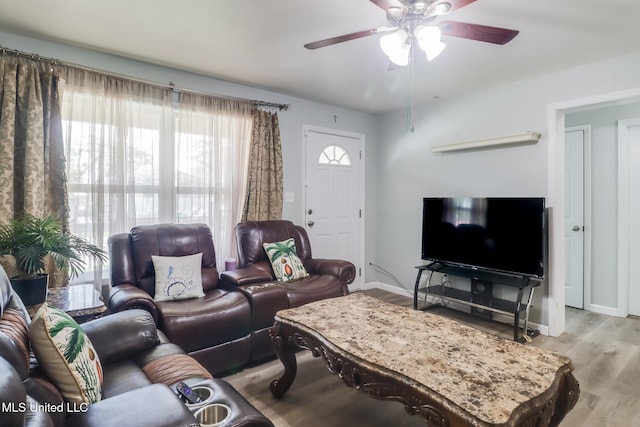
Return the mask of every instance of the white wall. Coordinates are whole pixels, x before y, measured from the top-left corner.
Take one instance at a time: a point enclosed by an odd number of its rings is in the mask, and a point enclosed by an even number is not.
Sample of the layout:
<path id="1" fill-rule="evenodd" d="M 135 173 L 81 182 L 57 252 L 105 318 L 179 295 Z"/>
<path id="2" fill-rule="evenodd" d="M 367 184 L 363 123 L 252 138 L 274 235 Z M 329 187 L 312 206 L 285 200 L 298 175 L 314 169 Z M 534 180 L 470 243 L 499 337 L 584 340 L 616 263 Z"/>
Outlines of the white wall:
<path id="1" fill-rule="evenodd" d="M 564 70 L 448 99 L 442 99 L 415 108 L 415 133 L 407 133 L 405 126 L 405 110 L 381 115 L 379 121 L 377 160 L 378 200 L 377 204 L 376 239 L 374 258 L 366 259 L 387 269 L 407 286 L 412 287 L 415 279 L 415 266 L 420 264 L 421 198 L 425 196 L 549 196 L 548 167 L 549 140 L 553 137 L 548 134 L 548 106 L 567 101 L 640 87 L 640 53 Z M 519 133 L 526 131 L 542 132 L 541 141 L 533 145 L 459 153 L 443 154 L 432 153 L 430 146 Z M 544 288 L 537 291 L 531 315 L 533 321 L 544 325 L 548 324 L 548 290 Z M 391 282 L 384 274 L 369 270 L 367 277 L 371 281 Z M 557 200 L 547 199 L 548 206 L 557 205 Z M 552 268 L 559 259 L 551 259 Z"/>

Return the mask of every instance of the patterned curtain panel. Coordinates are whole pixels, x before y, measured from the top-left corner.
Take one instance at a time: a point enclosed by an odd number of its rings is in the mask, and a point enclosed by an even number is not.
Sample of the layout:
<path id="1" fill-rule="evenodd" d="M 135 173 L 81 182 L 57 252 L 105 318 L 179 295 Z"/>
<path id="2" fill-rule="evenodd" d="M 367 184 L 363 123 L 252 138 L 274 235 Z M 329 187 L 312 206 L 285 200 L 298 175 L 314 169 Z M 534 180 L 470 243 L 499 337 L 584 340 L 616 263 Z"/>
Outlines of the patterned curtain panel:
<path id="1" fill-rule="evenodd" d="M 279 124 L 277 113 L 255 109 L 254 114 L 253 130 L 249 164 L 249 177 L 247 189 L 247 196 L 242 221 L 275 220 L 282 219 L 283 201 L 283 177 L 282 154 Z"/>
<path id="2" fill-rule="evenodd" d="M 62 222 L 64 228 L 68 229 L 68 215 L 64 149 L 62 137 L 60 113 L 59 88 L 60 79 L 50 62 L 33 60 L 20 56 L 2 53 L 0 57 L 0 223 L 4 223 L 13 218 L 19 218 L 26 214 L 41 216 L 52 214 L 58 217 Z"/>

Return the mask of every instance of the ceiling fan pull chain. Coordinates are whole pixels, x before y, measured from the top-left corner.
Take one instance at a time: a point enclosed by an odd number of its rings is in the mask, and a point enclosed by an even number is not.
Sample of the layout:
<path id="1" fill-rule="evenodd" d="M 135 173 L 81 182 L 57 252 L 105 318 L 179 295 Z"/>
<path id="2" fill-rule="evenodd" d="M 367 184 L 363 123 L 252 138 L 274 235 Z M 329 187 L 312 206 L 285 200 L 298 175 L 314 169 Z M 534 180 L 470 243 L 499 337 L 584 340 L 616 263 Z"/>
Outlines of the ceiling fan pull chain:
<path id="1" fill-rule="evenodd" d="M 408 86 L 409 84 L 408 93 L 407 118 L 407 129 L 410 133 L 414 133 L 414 121 L 413 117 L 414 109 L 414 48 L 412 43 L 410 50 L 409 63 L 407 68 L 408 76 Z"/>

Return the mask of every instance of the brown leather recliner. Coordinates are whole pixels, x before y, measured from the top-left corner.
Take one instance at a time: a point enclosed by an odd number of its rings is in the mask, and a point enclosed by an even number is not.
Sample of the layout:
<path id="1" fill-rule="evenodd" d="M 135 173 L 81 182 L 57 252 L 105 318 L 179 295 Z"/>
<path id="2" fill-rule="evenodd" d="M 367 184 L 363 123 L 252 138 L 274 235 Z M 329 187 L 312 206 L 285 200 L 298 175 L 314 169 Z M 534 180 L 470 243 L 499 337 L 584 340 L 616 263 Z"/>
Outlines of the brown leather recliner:
<path id="1" fill-rule="evenodd" d="M 236 288 L 220 283 L 216 265 L 214 245 L 210 228 L 205 224 L 161 224 L 134 227 L 130 232 L 113 235 L 109 239 L 109 249 L 111 269 L 111 289 L 108 304 L 112 312 L 135 308 L 145 309 L 152 314 L 158 326 L 168 337 L 201 363 L 214 375 L 235 371 L 247 364 L 251 357 L 251 343 L 252 311 L 248 298 Z M 202 253 L 202 279 L 205 296 L 197 298 L 174 301 L 154 301 L 155 289 L 155 274 L 151 256 L 182 256 Z"/>
<path id="2" fill-rule="evenodd" d="M 291 308 L 322 299 L 343 296 L 349 293 L 348 284 L 354 281 L 356 272 L 355 267 L 351 262 L 333 259 L 313 259 L 308 235 L 303 227 L 297 226 L 286 220 L 274 220 L 270 221 L 255 221 L 239 223 L 235 228 L 238 251 L 237 270 L 221 272 L 221 282 L 235 286 L 247 294 L 253 303 L 254 314 L 253 327 L 253 348 L 254 360 L 274 354 L 269 337 L 269 330 L 273 325 L 275 313 L 280 309 Z M 305 278 L 287 282 L 277 282 L 270 263 L 262 244 L 283 241 L 294 237 L 297 253 L 309 275 Z"/>

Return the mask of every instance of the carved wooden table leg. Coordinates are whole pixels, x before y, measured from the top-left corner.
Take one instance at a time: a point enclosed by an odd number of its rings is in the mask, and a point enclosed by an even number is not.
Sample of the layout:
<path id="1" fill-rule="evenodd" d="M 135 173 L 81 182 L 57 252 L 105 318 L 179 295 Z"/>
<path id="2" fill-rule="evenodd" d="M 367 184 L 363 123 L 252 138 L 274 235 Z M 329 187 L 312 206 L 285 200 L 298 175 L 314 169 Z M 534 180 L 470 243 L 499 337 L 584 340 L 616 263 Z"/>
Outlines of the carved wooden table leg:
<path id="1" fill-rule="evenodd" d="M 275 398 L 279 398 L 283 396 L 285 392 L 289 389 L 293 382 L 297 373 L 296 347 L 291 341 L 291 336 L 283 331 L 283 325 L 276 323 L 274 327 L 271 329 L 270 334 L 276 346 L 276 354 L 284 367 L 284 371 L 281 377 L 271 382 L 270 389 Z"/>

